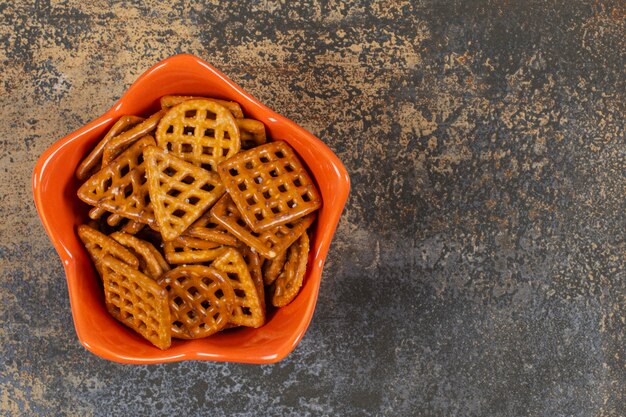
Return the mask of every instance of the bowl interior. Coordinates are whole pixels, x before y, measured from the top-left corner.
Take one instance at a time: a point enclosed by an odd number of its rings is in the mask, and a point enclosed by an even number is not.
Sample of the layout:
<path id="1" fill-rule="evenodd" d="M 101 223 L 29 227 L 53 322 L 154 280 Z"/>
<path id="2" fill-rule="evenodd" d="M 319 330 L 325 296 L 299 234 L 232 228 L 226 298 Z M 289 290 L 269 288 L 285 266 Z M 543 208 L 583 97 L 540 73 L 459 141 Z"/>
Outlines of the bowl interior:
<path id="1" fill-rule="evenodd" d="M 276 362 L 292 351 L 304 334 L 313 314 L 325 258 L 335 229 L 349 192 L 349 180 L 346 170 L 334 154 L 317 138 L 287 119 L 268 109 L 204 61 L 190 55 L 177 55 L 159 63 L 142 75 L 107 113 L 56 143 L 42 155 L 35 168 L 33 176 L 33 189 L 38 212 L 47 231 L 64 264 L 77 336 L 86 348 L 98 355 L 111 360 L 129 363 L 152 363 L 190 359 L 202 359 L 256 363 Z M 286 307 L 271 311 L 266 324 L 258 329 L 238 329 L 219 333 L 209 338 L 191 341 L 173 340 L 172 347 L 166 351 L 159 350 L 119 323 L 106 312 L 101 286 L 91 262 L 76 233 L 76 226 L 86 221 L 88 208 L 75 196 L 80 183 L 74 177 L 75 169 L 80 161 L 119 117 L 125 114 L 146 115 L 159 109 L 158 99 L 165 94 L 203 95 L 238 101 L 248 117 L 260 120 L 265 124 L 270 138 L 284 140 L 292 145 L 309 169 L 322 194 L 323 202 L 314 230 L 307 274 L 302 290 L 296 299 Z"/>

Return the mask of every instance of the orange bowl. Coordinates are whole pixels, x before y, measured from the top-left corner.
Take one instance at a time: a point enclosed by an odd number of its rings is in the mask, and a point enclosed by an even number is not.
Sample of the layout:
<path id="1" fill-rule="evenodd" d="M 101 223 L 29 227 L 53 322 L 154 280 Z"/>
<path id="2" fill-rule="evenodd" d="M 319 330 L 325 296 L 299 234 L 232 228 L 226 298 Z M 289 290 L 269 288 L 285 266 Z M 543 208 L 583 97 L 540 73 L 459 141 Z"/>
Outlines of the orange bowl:
<path id="1" fill-rule="evenodd" d="M 348 172 L 333 152 L 312 134 L 266 107 L 206 62 L 194 56 L 184 54 L 171 57 L 157 64 L 144 73 L 112 108 L 100 117 L 58 141 L 41 156 L 34 169 L 32 183 L 35 203 L 42 222 L 64 265 L 74 323 L 79 341 L 90 351 L 101 357 L 118 362 L 146 364 L 188 360 L 204 360 L 255 363 L 270 363 L 279 361 L 292 351 L 302 338 L 312 318 L 317 299 L 324 262 L 341 213 L 346 202 L 350 186 Z M 88 208 L 75 196 L 80 183 L 74 178 L 74 172 L 80 161 L 121 115 L 146 115 L 159 109 L 159 97 L 168 94 L 201 95 L 231 100 L 240 103 L 246 114 L 265 123 L 270 138 L 285 140 L 294 148 L 308 167 L 322 194 L 323 202 L 314 230 L 308 268 L 303 287 L 296 299 L 288 306 L 269 312 L 266 324 L 257 330 L 249 328 L 223 332 L 208 338 L 190 341 L 174 340 L 170 349 L 161 351 L 115 320 L 106 312 L 102 288 L 88 255 L 77 236 L 76 226 L 86 221 Z"/>

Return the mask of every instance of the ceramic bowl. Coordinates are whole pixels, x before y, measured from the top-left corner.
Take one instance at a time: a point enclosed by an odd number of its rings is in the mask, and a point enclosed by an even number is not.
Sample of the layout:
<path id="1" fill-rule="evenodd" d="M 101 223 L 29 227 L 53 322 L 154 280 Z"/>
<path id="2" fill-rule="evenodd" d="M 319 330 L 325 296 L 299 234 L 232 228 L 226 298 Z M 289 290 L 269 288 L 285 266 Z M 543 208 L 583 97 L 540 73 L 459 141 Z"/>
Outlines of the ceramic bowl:
<path id="1" fill-rule="evenodd" d="M 100 117 L 61 139 L 44 152 L 35 166 L 32 183 L 35 203 L 43 225 L 64 265 L 74 323 L 78 339 L 88 350 L 101 357 L 117 362 L 142 364 L 189 360 L 225 361 L 262 364 L 279 361 L 291 352 L 302 338 L 312 318 L 320 285 L 322 271 L 332 238 L 349 193 L 349 178 L 345 168 L 333 152 L 322 142 L 304 129 L 266 107 L 206 62 L 194 56 L 184 54 L 171 57 L 155 65 L 144 73 L 112 108 Z M 261 121 L 265 124 L 270 138 L 285 140 L 295 149 L 310 171 L 322 194 L 323 202 L 314 230 L 308 267 L 303 287 L 296 299 L 288 306 L 270 311 L 266 324 L 259 329 L 245 328 L 220 333 L 208 338 L 190 341 L 173 340 L 171 348 L 161 351 L 118 322 L 106 312 L 101 285 L 90 260 L 76 233 L 77 225 L 86 222 L 88 207 L 75 196 L 80 183 L 75 179 L 74 172 L 79 162 L 121 115 L 147 115 L 157 110 L 159 98 L 168 94 L 199 95 L 232 100 L 239 103 L 247 116 Z"/>

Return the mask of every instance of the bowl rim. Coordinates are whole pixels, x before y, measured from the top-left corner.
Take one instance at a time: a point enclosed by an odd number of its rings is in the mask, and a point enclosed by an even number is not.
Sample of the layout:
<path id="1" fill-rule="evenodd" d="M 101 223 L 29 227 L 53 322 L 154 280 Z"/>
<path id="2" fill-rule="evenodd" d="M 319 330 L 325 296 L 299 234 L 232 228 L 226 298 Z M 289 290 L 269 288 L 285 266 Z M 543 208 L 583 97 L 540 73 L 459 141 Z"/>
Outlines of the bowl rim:
<path id="1" fill-rule="evenodd" d="M 317 301 L 323 266 L 331 241 L 348 198 L 350 187 L 350 179 L 346 169 L 336 155 L 318 138 L 294 122 L 268 108 L 207 62 L 191 54 L 177 54 L 158 62 L 141 74 L 124 92 L 120 98 L 102 115 L 53 143 L 38 159 L 33 170 L 32 179 L 32 191 L 37 212 L 47 234 L 63 264 L 74 326 L 79 341 L 86 349 L 100 357 L 117 362 L 136 364 L 160 363 L 189 360 L 203 360 L 261 364 L 278 362 L 294 350 L 303 337 L 311 321 Z M 339 207 L 332 211 L 328 222 L 329 227 L 324 230 L 325 238 L 322 242 L 319 277 L 309 301 L 306 306 L 306 319 L 302 320 L 290 340 L 277 351 L 275 355 L 259 357 L 241 356 L 234 358 L 222 355 L 216 356 L 196 351 L 189 351 L 176 355 L 168 355 L 168 350 L 162 351 L 161 357 L 144 359 L 122 355 L 99 345 L 90 343 L 77 323 L 75 305 L 78 296 L 70 283 L 70 275 L 78 273 L 77 261 L 63 244 L 58 231 L 50 224 L 49 215 L 46 209 L 45 196 L 40 186 L 41 181 L 58 151 L 78 140 L 90 131 L 110 122 L 127 100 L 141 90 L 143 82 L 167 63 L 189 64 L 199 66 L 210 72 L 229 88 L 235 91 L 246 103 L 240 102 L 243 108 L 253 106 L 264 112 L 270 114 L 277 124 L 283 124 L 298 131 L 320 151 L 341 181 L 336 191 L 335 202 Z"/>

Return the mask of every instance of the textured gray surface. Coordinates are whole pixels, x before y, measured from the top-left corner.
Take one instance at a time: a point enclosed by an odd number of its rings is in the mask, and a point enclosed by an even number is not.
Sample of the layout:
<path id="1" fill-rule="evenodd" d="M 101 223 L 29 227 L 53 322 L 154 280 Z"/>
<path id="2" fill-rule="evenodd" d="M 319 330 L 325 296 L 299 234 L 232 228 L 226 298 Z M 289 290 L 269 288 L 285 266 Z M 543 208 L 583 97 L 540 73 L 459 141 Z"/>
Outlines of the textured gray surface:
<path id="1" fill-rule="evenodd" d="M 0 2 L 0 100 L 2 107 L 0 142 L 0 415 L 223 415 L 626 416 L 625 138 L 625 9 L 622 1 L 487 1 L 295 2 L 286 6 L 277 2 L 159 5 L 156 0 L 120 3 L 71 1 Z M 190 52 L 207 59 L 267 105 L 315 133 L 341 157 L 352 176 L 353 190 L 329 255 L 315 317 L 303 341 L 284 362 L 266 366 L 188 362 L 156 366 L 125 366 L 101 360 L 84 350 L 75 338 L 62 267 L 36 216 L 30 190 L 30 175 L 37 157 L 53 142 L 105 111 L 140 73 L 157 61 L 178 52 Z"/>

